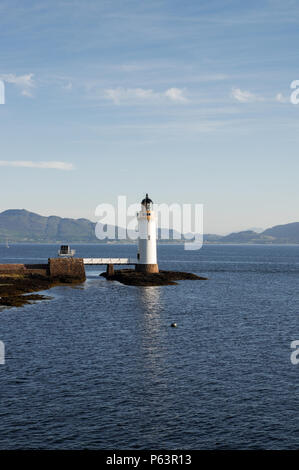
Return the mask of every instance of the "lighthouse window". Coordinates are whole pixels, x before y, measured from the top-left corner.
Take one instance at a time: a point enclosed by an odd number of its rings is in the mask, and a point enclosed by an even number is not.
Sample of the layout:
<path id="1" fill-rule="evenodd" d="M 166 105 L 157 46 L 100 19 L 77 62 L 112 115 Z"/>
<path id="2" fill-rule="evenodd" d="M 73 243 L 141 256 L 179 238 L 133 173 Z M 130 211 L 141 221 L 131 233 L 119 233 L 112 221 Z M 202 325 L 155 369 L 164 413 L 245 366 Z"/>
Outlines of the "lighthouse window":
<path id="1" fill-rule="evenodd" d="M 148 235 L 148 240 L 150 240 L 150 235 Z"/>

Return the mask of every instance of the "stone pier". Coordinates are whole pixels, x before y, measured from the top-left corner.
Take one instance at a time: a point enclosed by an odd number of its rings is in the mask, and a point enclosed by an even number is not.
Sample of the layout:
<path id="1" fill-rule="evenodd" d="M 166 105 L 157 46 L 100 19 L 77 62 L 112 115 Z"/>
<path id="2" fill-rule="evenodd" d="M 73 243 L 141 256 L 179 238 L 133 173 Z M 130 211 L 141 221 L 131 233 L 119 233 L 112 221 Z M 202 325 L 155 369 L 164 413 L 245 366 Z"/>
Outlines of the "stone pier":
<path id="1" fill-rule="evenodd" d="M 53 281 L 62 282 L 85 281 L 86 277 L 84 265 L 82 258 L 49 258 L 47 264 L 0 264 L 0 276 L 4 277 L 7 276 L 15 276 L 32 277 L 32 276 L 44 278 Z"/>

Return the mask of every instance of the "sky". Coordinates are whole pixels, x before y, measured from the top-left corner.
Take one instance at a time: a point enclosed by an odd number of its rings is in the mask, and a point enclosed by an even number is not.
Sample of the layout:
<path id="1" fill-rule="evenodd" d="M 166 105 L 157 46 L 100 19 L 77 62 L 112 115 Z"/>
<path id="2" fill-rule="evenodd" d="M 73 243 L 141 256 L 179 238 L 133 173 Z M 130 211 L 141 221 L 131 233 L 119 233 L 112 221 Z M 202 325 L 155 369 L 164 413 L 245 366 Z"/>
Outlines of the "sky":
<path id="1" fill-rule="evenodd" d="M 226 233 L 299 221 L 298 201 L 299 147 L 299 106 L 290 102 L 292 80 L 299 80 L 299 2 L 295 0 L 185 0 L 37 0 L 0 0 L 0 78 L 5 86 L 5 104 L 0 104 L 0 210 L 23 208 L 40 214 L 96 220 L 95 209 L 101 203 L 116 204 L 118 195 L 127 195 L 128 204 L 139 202 L 147 191 L 156 203 L 204 204 L 204 233 Z"/>

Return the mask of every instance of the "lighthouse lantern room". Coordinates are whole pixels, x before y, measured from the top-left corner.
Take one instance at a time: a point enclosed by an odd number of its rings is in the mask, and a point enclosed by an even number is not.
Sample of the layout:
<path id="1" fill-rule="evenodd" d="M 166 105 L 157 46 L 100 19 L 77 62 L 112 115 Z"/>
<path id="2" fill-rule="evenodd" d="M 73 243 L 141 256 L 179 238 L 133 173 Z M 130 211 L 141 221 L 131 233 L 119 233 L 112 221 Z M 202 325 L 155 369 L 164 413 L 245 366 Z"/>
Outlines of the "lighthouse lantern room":
<path id="1" fill-rule="evenodd" d="M 149 273 L 158 273 L 159 271 L 157 261 L 156 227 L 156 223 L 155 214 L 153 208 L 153 201 L 149 197 L 147 193 L 146 196 L 141 203 L 141 211 L 137 214 L 138 226 L 138 253 L 137 255 L 138 263 L 135 270 Z"/>

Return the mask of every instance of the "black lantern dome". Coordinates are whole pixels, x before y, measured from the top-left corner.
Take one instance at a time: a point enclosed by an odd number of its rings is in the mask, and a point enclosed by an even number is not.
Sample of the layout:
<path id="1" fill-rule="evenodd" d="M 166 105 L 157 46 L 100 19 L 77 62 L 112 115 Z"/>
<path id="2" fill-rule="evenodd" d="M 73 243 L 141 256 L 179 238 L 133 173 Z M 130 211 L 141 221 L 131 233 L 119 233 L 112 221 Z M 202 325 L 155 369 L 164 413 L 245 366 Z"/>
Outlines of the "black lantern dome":
<path id="1" fill-rule="evenodd" d="M 153 202 L 149 197 L 147 192 L 146 194 L 146 197 L 142 200 L 141 204 L 145 206 L 147 206 L 154 203 Z"/>

